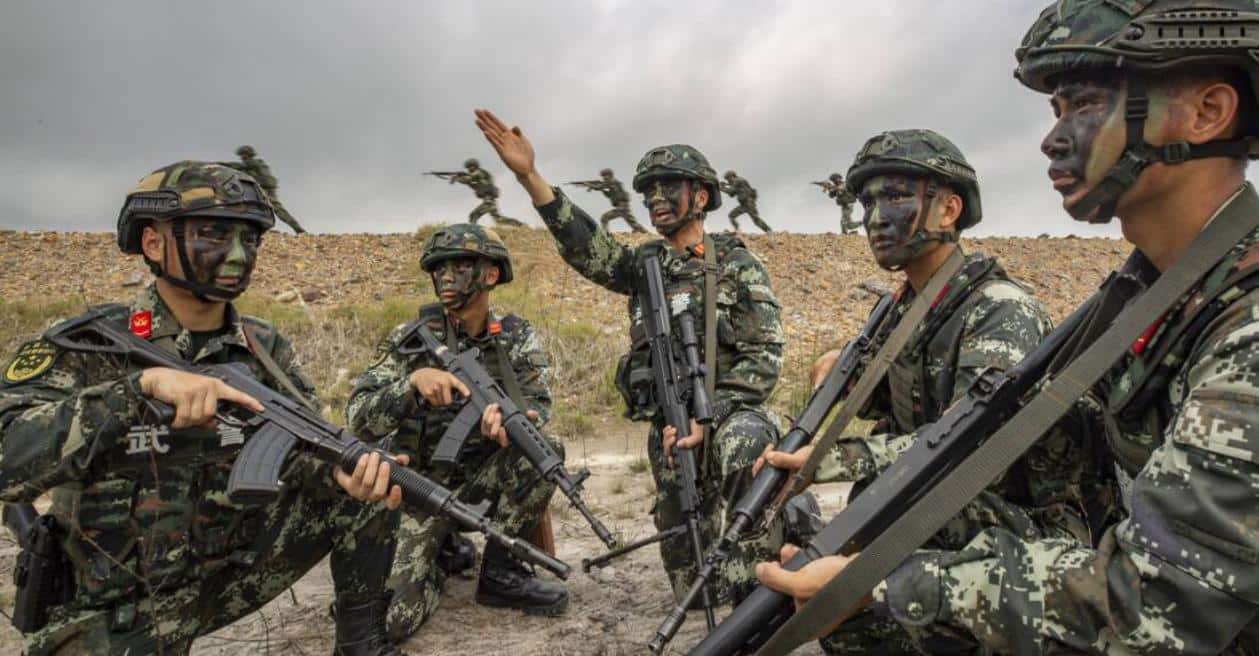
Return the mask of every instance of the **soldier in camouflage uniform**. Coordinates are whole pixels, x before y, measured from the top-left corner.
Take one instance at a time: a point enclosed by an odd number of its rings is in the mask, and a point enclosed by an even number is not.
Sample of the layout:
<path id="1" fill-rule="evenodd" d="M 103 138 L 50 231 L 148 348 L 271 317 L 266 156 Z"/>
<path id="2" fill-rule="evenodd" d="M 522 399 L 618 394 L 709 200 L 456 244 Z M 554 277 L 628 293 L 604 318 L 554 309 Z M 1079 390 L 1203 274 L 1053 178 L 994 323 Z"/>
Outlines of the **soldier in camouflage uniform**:
<path id="1" fill-rule="evenodd" d="M 633 184 L 648 209 L 653 226 L 665 238 L 632 248 L 619 243 L 560 191 L 551 187 L 534 168 L 533 148 L 517 127 L 509 130 L 493 113 L 478 109 L 478 126 L 528 191 L 535 206 L 556 239 L 562 257 L 583 276 L 613 292 L 628 296 L 631 323 L 641 323 L 634 272 L 640 256 L 653 253 L 662 259 L 665 289 L 675 315 L 686 310 L 695 317 L 702 348 L 707 329 L 715 331 L 714 407 L 711 437 L 692 425 L 691 436 L 678 442 L 683 447 L 702 447 L 701 495 L 703 501 L 705 545 L 713 541 L 724 514 L 750 485 L 752 465 L 765 446 L 778 440 L 778 427 L 764 406 L 781 371 L 784 341 L 779 306 L 763 264 L 733 233 L 704 234 L 704 213 L 717 209 L 721 201 L 716 174 L 702 154 L 691 146 L 673 145 L 652 149 L 639 162 Z M 682 524 L 678 478 L 671 462 L 674 427 L 666 427 L 659 407 L 629 407 L 630 418 L 652 422 L 648 437 L 648 452 L 657 489 L 654 518 L 661 531 Z M 758 554 L 771 553 L 781 541 L 781 526 L 742 541 L 714 584 L 714 600 L 740 596 L 754 584 L 752 568 Z M 661 554 L 676 596 L 685 593 L 694 567 L 685 534 L 661 542 Z M 714 278 L 716 321 L 706 326 L 704 307 L 706 269 Z M 645 349 L 631 349 L 619 374 L 650 365 Z"/>
<path id="2" fill-rule="evenodd" d="M 842 234 L 856 233 L 862 224 L 852 218 L 852 212 L 853 206 L 857 199 L 855 195 L 846 183 L 840 173 L 836 172 L 830 175 L 827 181 L 818 183 L 829 197 L 835 200 L 836 203 L 842 210 L 841 229 Z"/>
<path id="3" fill-rule="evenodd" d="M 744 214 L 748 215 L 756 226 L 767 233 L 771 232 L 770 227 L 761 219 L 757 207 L 757 191 L 743 178 L 738 176 L 735 171 L 731 170 L 726 172 L 724 176 L 725 182 L 720 183 L 720 190 L 738 201 L 738 205 L 729 213 L 728 217 L 735 231 L 740 230 L 736 218 Z"/>
<path id="4" fill-rule="evenodd" d="M 470 158 L 463 163 L 467 173 L 460 173 L 448 179 L 451 184 L 458 183 L 464 184 L 470 187 L 481 202 L 469 215 L 468 220 L 474 224 L 485 214 L 489 214 L 494 220 L 496 225 L 504 225 L 514 227 L 519 227 L 524 225 L 520 220 L 500 215 L 497 203 L 499 190 L 494 183 L 491 174 L 486 170 L 480 167 L 477 159 Z"/>
<path id="5" fill-rule="evenodd" d="M 298 454 L 283 474 L 284 492 L 272 503 L 235 503 L 225 493 L 232 463 L 250 436 L 213 422 L 216 401 L 260 409 L 257 401 L 215 379 L 162 367 L 142 369 L 108 355 L 65 351 L 38 339 L 21 347 L 0 381 L 0 498 L 6 503 L 29 502 L 49 491 L 76 590 L 68 602 L 52 608 L 49 624 L 26 637 L 28 653 L 187 653 L 194 640 L 260 608 L 330 554 L 336 599 L 337 654 L 398 654 L 384 636 L 385 585 L 398 513 L 355 499 L 381 499 L 389 465 L 361 461 L 356 477 L 335 470 L 335 479 L 353 498 L 336 490 L 333 467 Z M 128 196 L 118 221 L 118 243 L 125 254 L 142 254 L 158 280 L 129 305 L 107 305 L 108 318 L 193 363 L 242 363 L 261 381 L 310 406 L 318 402 L 289 342 L 264 320 L 238 314 L 229 301 L 247 288 L 262 234 L 275 224 L 269 199 L 252 178 L 222 165 L 185 161 L 152 172 Z M 145 396 L 174 406 L 172 425 L 152 425 L 142 420 Z M 395 486 L 389 501 L 396 508 L 401 494 Z"/>
<path id="6" fill-rule="evenodd" d="M 884 381 L 859 416 L 877 422 L 871 436 L 842 437 L 817 470 L 816 482 L 869 481 L 912 444 L 917 427 L 936 421 L 955 400 L 965 396 L 978 376 L 987 369 L 1006 370 L 1021 360 L 1052 327 L 1045 309 L 991 257 L 971 252 L 894 360 Z M 905 272 L 906 279 L 888 316 L 875 332 L 873 350 L 881 346 L 920 291 L 956 248 L 959 234 L 981 221 L 980 191 L 974 171 L 954 143 L 930 130 L 897 130 L 876 135 L 867 142 L 848 172 L 849 183 L 865 208 L 864 225 L 877 263 L 885 269 Z M 941 531 L 932 544 L 944 548 L 960 548 L 981 530 L 996 525 L 1029 539 L 1042 536 L 1041 523 L 1052 524 L 1052 534 L 1088 540 L 1085 517 L 1075 510 L 1084 506 L 1083 489 L 1095 481 L 1083 471 L 1089 453 L 1082 441 L 1060 431 L 1032 450 L 1014 473 L 1001 480 Z M 912 640 L 895 622 L 865 613 L 822 642 L 828 653 L 885 653 L 897 644 L 896 651 L 913 652 Z M 769 463 L 797 470 L 813 450 L 809 445 L 792 454 L 768 453 Z M 816 386 L 839 357 L 838 349 L 823 356 L 814 367 L 812 383 Z"/>
<path id="7" fill-rule="evenodd" d="M 613 207 L 600 217 L 600 224 L 605 230 L 609 230 L 609 223 L 618 217 L 624 219 L 634 233 L 646 233 L 645 228 L 636 220 L 629 206 L 629 196 L 620 181 L 615 178 L 612 169 L 606 168 L 600 171 L 601 180 L 587 188 L 599 191 L 604 194 Z"/>
<path id="8" fill-rule="evenodd" d="M 379 345 L 377 361 L 356 379 L 346 412 L 352 429 L 366 439 L 392 436 L 392 447 L 411 457 L 415 469 L 455 489 L 459 498 L 473 505 L 489 500 L 494 508 L 492 518 L 508 535 L 529 536 L 547 508 L 556 485 L 543 479 L 519 450 L 509 446 L 501 425 L 501 413 L 493 406 L 483 418 L 480 431 L 467 438 L 454 471 L 441 471 L 431 462 L 434 451 L 459 409 L 451 394 L 469 392 L 458 379 L 438 367 L 436 359 L 425 354 L 406 356 L 397 352 L 401 340 L 412 325 L 409 321 L 395 328 Z M 549 360 L 532 325 L 512 313 L 499 318 L 490 308 L 490 290 L 513 279 L 511 264 L 505 244 L 491 231 L 473 224 L 462 224 L 439 229 L 425 243 L 420 266 L 430 274 L 439 302 L 421 307 L 417 316 L 456 352 L 478 347 L 482 363 L 521 408 L 541 427 L 550 417 Z M 448 571 L 434 561 L 452 529 L 445 517 L 403 517 L 399 545 L 389 582 L 395 596 L 389 614 L 388 633 L 399 641 L 416 632 L 436 610 Z M 484 605 L 520 608 L 532 614 L 559 615 L 567 608 L 568 595 L 563 585 L 538 579 L 495 542 L 487 546 L 475 600 Z M 560 440 L 547 436 L 556 453 L 564 454 Z"/>
<path id="9" fill-rule="evenodd" d="M 241 162 L 225 162 L 226 165 L 248 174 L 256 180 L 270 198 L 277 217 L 292 228 L 297 235 L 307 232 L 292 215 L 285 208 L 278 197 L 278 182 L 265 161 L 256 156 L 256 151 L 251 145 L 243 145 L 236 150 L 236 154 L 240 157 Z"/>
<path id="10" fill-rule="evenodd" d="M 1018 653 L 1179 654 L 1259 654 L 1259 367 L 1259 294 L 1256 290 L 1259 229 L 1252 229 L 1220 259 L 1201 263 L 1201 276 L 1153 323 L 1091 391 L 1106 415 L 1094 428 L 1104 432 L 1122 492 L 1120 513 L 1094 543 L 1049 538 L 1026 542 L 1000 529 L 985 531 L 960 550 L 925 550 L 910 558 L 872 592 L 873 608 L 919 635 L 962 631 L 993 651 Z M 1096 315 L 1077 337 L 1087 345 L 1102 328 L 1124 317 L 1124 305 L 1180 260 L 1202 230 L 1255 219 L 1259 197 L 1245 179 L 1246 157 L 1258 141 L 1253 27 L 1259 23 L 1259 3 L 1249 0 L 1062 1 L 1044 10 L 1017 51 L 1017 78 L 1031 89 L 1050 94 L 1057 121 L 1040 148 L 1050 159 L 1049 175 L 1073 218 L 1098 223 L 1117 216 L 1136 251 L 1104 284 Z M 798 576 L 770 575 L 779 590 L 795 594 L 842 569 L 845 559 L 833 556 L 812 564 Z"/>

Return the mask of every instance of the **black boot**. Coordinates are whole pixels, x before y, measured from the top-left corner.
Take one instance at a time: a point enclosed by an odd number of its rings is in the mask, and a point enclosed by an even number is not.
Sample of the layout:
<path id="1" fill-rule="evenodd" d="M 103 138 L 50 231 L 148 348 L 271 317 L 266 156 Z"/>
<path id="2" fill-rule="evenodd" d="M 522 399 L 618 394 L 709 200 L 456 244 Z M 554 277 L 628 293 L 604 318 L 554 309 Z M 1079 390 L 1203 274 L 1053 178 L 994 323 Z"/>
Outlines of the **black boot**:
<path id="1" fill-rule="evenodd" d="M 449 576 L 456 576 L 474 568 L 477 560 L 477 551 L 473 542 L 456 531 L 450 531 L 446 536 L 436 558 L 437 565 Z"/>
<path id="2" fill-rule="evenodd" d="M 519 562 L 505 549 L 492 542 L 487 545 L 484 552 L 482 568 L 475 599 L 481 605 L 496 607 L 517 608 L 528 614 L 558 616 L 564 613 L 568 604 L 568 592 L 562 584 L 543 581 L 537 578 L 534 573 Z"/>
<path id="3" fill-rule="evenodd" d="M 334 612 L 336 631 L 335 637 L 334 656 L 403 656 L 387 637 L 386 628 L 386 618 L 392 593 L 385 593 L 370 601 L 353 605 L 339 599 L 334 605 Z"/>

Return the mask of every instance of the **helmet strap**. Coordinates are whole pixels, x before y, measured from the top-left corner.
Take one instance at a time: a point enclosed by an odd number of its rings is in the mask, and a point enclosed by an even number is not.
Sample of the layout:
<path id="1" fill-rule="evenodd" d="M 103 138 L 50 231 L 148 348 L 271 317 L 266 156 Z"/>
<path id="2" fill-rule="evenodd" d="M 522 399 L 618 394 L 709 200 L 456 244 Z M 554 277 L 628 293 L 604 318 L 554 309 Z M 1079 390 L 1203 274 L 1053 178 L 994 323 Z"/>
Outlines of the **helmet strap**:
<path id="1" fill-rule="evenodd" d="M 1129 76 L 1125 112 L 1126 145 L 1118 160 L 1100 181 L 1067 211 L 1077 221 L 1099 224 L 1107 223 L 1113 218 L 1119 199 L 1136 181 L 1143 170 L 1155 162 L 1172 165 L 1195 159 L 1222 157 L 1248 157 L 1259 142 L 1254 136 L 1218 140 L 1196 145 L 1185 142 L 1176 142 L 1160 146 L 1150 144 L 1144 140 L 1144 126 L 1149 114 L 1149 100 L 1145 80 L 1139 75 Z"/>
<path id="2" fill-rule="evenodd" d="M 920 254 L 932 243 L 943 243 L 956 242 L 958 238 L 957 231 L 932 230 L 927 224 L 930 219 L 931 206 L 938 193 L 938 184 L 934 179 L 928 178 L 925 182 L 925 186 L 919 209 L 919 226 L 904 246 L 914 253 L 912 260 Z M 890 271 L 902 271 L 908 263 L 886 268 Z"/>
<path id="3" fill-rule="evenodd" d="M 155 272 L 158 276 L 172 285 L 191 292 L 199 300 L 206 303 L 213 303 L 217 300 L 232 300 L 239 295 L 240 291 L 228 290 L 209 284 L 202 284 L 188 280 L 187 277 L 192 275 L 193 268 L 187 253 L 185 234 L 186 221 L 181 215 L 171 220 L 171 229 L 174 239 L 176 252 L 185 277 L 181 278 L 170 275 L 163 263 Z"/>

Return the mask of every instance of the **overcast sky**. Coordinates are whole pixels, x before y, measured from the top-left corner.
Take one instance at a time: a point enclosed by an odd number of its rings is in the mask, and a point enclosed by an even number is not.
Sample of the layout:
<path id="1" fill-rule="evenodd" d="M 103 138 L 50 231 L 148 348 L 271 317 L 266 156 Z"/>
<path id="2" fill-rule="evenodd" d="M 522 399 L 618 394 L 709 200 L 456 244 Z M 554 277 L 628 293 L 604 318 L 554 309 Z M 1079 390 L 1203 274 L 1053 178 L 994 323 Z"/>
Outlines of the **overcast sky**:
<path id="1" fill-rule="evenodd" d="M 457 168 L 469 156 L 480 158 L 500 183 L 503 212 L 540 224 L 527 199 L 472 124 L 472 108 L 486 106 L 525 129 L 538 150 L 540 171 L 553 182 L 591 178 L 608 165 L 627 183 L 638 158 L 653 146 L 684 141 L 701 149 L 720 172 L 733 167 L 759 189 L 762 215 L 775 228 L 812 232 L 838 229 L 839 210 L 809 182 L 846 169 L 867 137 L 886 129 L 929 126 L 956 141 L 979 172 L 985 217 L 975 234 L 1118 234 L 1117 227 L 1091 228 L 1068 219 L 1049 184 L 1037 145 L 1053 118 L 1045 98 L 1021 87 L 1012 77 L 1013 49 L 1047 0 L 904 0 L 765 2 L 610 0 L 590 2 L 164 2 L 43 2 L 11 0 L 0 19 L 0 177 L 0 228 L 112 231 L 124 194 L 147 172 L 179 159 L 231 159 L 238 144 L 252 143 L 280 179 L 279 195 L 293 214 L 314 232 L 407 231 L 421 222 L 461 220 L 476 203 L 468 189 L 419 175 L 424 170 Z M 602 197 L 574 189 L 574 198 L 596 216 L 608 207 Z M 730 201 L 708 225 L 725 230 Z"/>

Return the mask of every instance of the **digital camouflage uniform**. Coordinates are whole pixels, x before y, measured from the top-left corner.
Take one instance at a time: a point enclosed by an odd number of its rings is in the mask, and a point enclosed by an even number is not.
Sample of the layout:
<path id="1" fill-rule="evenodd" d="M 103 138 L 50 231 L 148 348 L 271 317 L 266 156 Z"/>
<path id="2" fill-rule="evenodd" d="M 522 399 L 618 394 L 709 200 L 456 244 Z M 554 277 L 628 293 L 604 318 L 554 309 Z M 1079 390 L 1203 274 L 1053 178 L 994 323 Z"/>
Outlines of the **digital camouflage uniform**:
<path id="1" fill-rule="evenodd" d="M 498 208 L 497 201 L 499 190 L 494 183 L 491 174 L 486 170 L 475 165 L 468 167 L 468 171 L 459 173 L 452 178 L 453 181 L 469 186 L 473 190 L 475 195 L 482 202 L 469 213 L 468 221 L 475 224 L 482 216 L 489 214 L 494 220 L 496 225 L 520 226 L 524 225 L 519 220 L 501 215 Z"/>
<path id="2" fill-rule="evenodd" d="M 725 177 L 726 182 L 721 183 L 721 191 L 737 200 L 737 206 L 731 210 L 728 216 L 735 231 L 740 230 L 736 218 L 745 214 L 749 216 L 755 225 L 766 233 L 771 232 L 770 226 L 760 217 L 757 207 L 757 192 L 746 179 L 728 172 Z"/>
<path id="3" fill-rule="evenodd" d="M 1259 409 L 1259 292 L 1255 292 L 1259 231 L 1250 232 L 1130 348 L 1089 394 L 1105 411 L 1094 430 L 1104 431 L 1120 482 L 1121 511 L 1094 546 L 1052 537 L 1028 542 L 1000 528 L 984 531 L 959 551 L 919 551 L 874 590 L 875 609 L 925 637 L 940 631 L 964 631 L 992 650 L 1022 654 L 1078 652 L 1109 654 L 1259 654 Z M 1155 66 L 1187 56 L 1206 56 L 1254 71 L 1249 42 L 1218 38 L 1259 20 L 1259 7 L 1253 2 L 1156 2 L 1138 3 L 1073 2 L 1049 7 L 1030 31 L 1019 53 L 1019 79 L 1037 91 L 1050 91 L 1042 74 L 1078 68 L 1117 70 L 1115 58 L 1129 49 L 1125 41 L 1146 34 L 1183 34 L 1187 39 L 1158 45 L 1134 44 Z M 1157 270 L 1137 251 L 1106 284 L 1097 326 L 1109 326 L 1116 312 L 1107 308 L 1124 305 L 1158 278 Z M 1240 201 L 1257 201 L 1254 189 L 1247 184 L 1212 221 L 1237 221 Z M 1240 20 L 1223 28 L 1211 22 L 1225 13 L 1170 13 L 1183 9 L 1241 10 Z"/>
<path id="4" fill-rule="evenodd" d="M 289 587 L 330 553 L 336 593 L 366 600 L 383 592 L 397 514 L 353 500 L 334 483 L 331 467 L 299 454 L 285 471 L 280 499 L 266 504 L 234 504 L 225 494 L 229 472 L 247 436 L 227 428 L 174 430 L 141 422 L 138 369 L 110 356 L 61 351 L 40 339 L 21 347 L 0 388 L 0 500 L 26 503 L 51 490 L 51 511 L 67 534 L 62 543 L 73 564 L 77 592 L 70 602 L 54 609 L 48 627 L 27 637 L 29 653 L 186 653 L 195 637 L 214 631 L 256 610 Z M 151 331 L 147 339 L 196 363 L 244 363 L 264 384 L 285 391 L 254 356 L 255 349 L 267 352 L 310 403 L 315 400 L 313 388 L 300 370 L 289 342 L 263 320 L 239 315 L 228 305 L 228 327 L 193 353 L 194 336 L 179 325 L 151 286 L 129 306 L 112 306 L 109 317 L 136 332 Z"/>
<path id="5" fill-rule="evenodd" d="M 713 434 L 705 441 L 700 484 L 704 519 L 702 529 L 706 546 L 715 539 L 724 514 L 752 483 L 751 467 L 766 445 L 778 440 L 778 429 L 764 405 L 778 379 L 782 364 L 784 338 L 779 306 L 763 264 L 731 233 L 712 234 L 717 266 L 716 331 L 718 350 L 716 359 Z M 613 292 L 630 296 L 629 311 L 632 324 L 642 320 L 635 290 L 634 271 L 643 249 L 659 249 L 666 290 L 674 315 L 687 310 L 693 315 L 702 353 L 704 329 L 703 292 L 703 256 L 692 249 L 678 255 L 662 239 L 634 248 L 619 243 L 557 189 L 555 201 L 536 209 L 557 240 L 561 256 L 583 276 Z M 657 529 L 666 530 L 682 523 L 679 480 L 675 471 L 666 465 L 662 447 L 663 418 L 657 407 L 634 411 L 632 418 L 652 421 L 648 436 L 648 452 L 657 491 L 653 512 Z M 722 582 L 714 586 L 717 600 L 738 595 L 755 583 L 753 565 L 776 551 L 782 539 L 780 526 L 742 541 L 721 572 Z M 686 534 L 661 542 L 661 555 L 676 596 L 680 597 L 688 587 L 694 568 Z M 664 153 L 675 165 L 701 155 L 688 146 L 671 146 L 651 151 L 640 165 L 635 184 L 654 171 L 644 167 L 654 154 Z M 704 160 L 705 182 L 716 192 L 716 176 Z M 713 192 L 706 210 L 716 209 L 720 197 Z"/>
<path id="6" fill-rule="evenodd" d="M 431 464 L 432 453 L 461 406 L 432 407 L 412 389 L 407 376 L 418 368 L 441 366 L 424 354 L 405 357 L 396 352 L 409 323 L 396 327 L 379 345 L 376 362 L 356 378 L 346 412 L 352 431 L 365 439 L 391 437 L 392 450 L 410 455 L 413 468 L 456 490 L 457 497 L 473 505 L 489 500 L 494 510 L 489 516 L 507 535 L 527 537 L 547 507 L 556 485 L 544 480 L 517 448 L 502 449 L 475 429 L 465 443 L 453 472 L 438 471 Z M 420 309 L 420 316 L 456 353 L 478 347 L 482 362 L 504 388 L 500 353 L 505 356 L 518 382 L 522 397 L 516 404 L 539 413 L 538 426 L 545 424 L 550 417 L 549 361 L 533 328 L 523 318 L 510 314 L 492 323 L 486 335 L 472 338 L 461 329 L 452 329 L 440 304 L 432 304 Z M 398 548 L 389 582 L 395 594 L 388 617 L 389 634 L 397 639 L 412 634 L 436 611 L 447 573 L 434 562 L 451 524 L 443 517 L 419 517 L 407 515 L 402 519 Z M 552 448 L 563 457 L 563 446 L 557 438 L 547 436 Z"/>
<path id="7" fill-rule="evenodd" d="M 612 205 L 612 209 L 604 213 L 600 218 L 600 224 L 607 231 L 610 222 L 618 218 L 623 218 L 634 232 L 646 232 L 645 228 L 638 223 L 630 209 L 629 196 L 621 182 L 610 174 L 595 183 L 594 187 L 604 195 Z"/>
<path id="8" fill-rule="evenodd" d="M 831 185 L 827 189 L 827 193 L 842 210 L 841 225 L 842 234 L 856 233 L 861 228 L 861 222 L 853 219 L 852 214 L 853 207 L 857 200 L 852 191 L 841 177 L 837 174 L 831 177 Z"/>
<path id="9" fill-rule="evenodd" d="M 254 178 L 267 194 L 279 219 L 291 227 L 298 235 L 307 232 L 292 215 L 286 209 L 278 197 L 278 181 L 264 160 L 256 156 L 256 151 L 250 146 L 243 146 L 237 149 L 237 155 L 241 157 L 241 162 L 225 162 L 224 164 L 243 172 Z"/>

